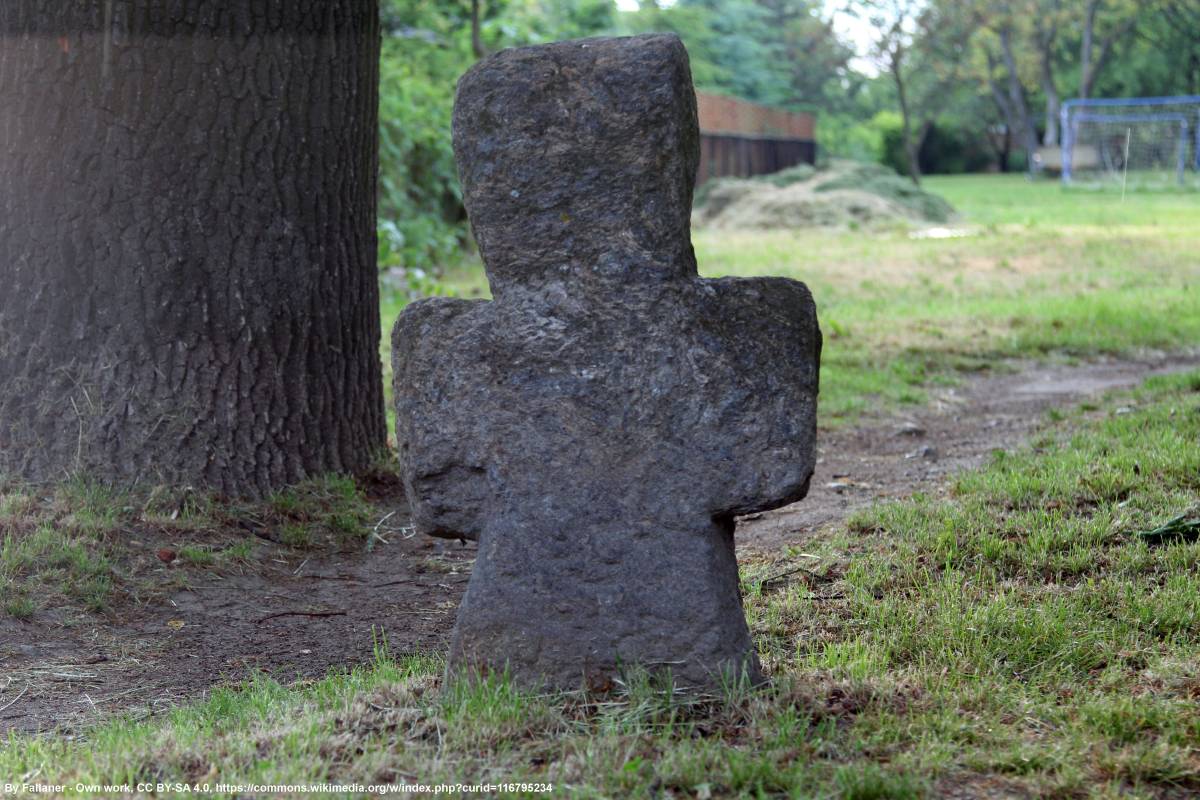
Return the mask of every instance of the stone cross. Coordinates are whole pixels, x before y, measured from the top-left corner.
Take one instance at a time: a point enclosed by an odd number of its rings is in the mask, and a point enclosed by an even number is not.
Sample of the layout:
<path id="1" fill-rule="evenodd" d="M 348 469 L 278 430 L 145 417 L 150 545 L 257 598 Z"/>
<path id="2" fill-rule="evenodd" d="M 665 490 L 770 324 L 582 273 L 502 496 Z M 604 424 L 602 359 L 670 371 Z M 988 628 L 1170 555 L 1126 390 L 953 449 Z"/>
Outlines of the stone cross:
<path id="1" fill-rule="evenodd" d="M 679 684 L 710 687 L 729 675 L 762 678 L 741 605 L 733 537 L 735 516 L 778 507 L 805 497 L 813 467 L 820 339 L 812 297 L 803 284 L 783 278 L 699 279 L 688 225 L 699 147 L 696 104 L 686 51 L 673 34 L 574 41 L 503 51 L 482 60 L 459 80 L 453 118 L 453 141 L 467 209 L 492 288 L 492 301 L 431 298 L 409 305 L 393 333 L 397 437 L 405 485 L 418 531 L 479 541 L 478 555 L 452 638 L 450 673 L 508 670 L 520 683 L 569 688 L 604 685 L 624 667 L 669 668 Z"/>

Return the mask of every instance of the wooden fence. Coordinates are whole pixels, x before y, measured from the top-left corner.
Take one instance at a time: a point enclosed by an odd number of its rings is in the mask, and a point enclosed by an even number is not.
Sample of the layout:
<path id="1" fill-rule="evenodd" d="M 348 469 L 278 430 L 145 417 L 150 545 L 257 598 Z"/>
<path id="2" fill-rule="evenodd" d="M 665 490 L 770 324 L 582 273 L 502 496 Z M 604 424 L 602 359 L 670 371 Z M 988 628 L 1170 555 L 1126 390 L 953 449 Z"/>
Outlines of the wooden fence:
<path id="1" fill-rule="evenodd" d="M 697 180 L 698 186 L 710 177 L 731 176 L 746 176 L 772 173 L 800 163 L 815 164 L 816 147 L 813 141 L 781 139 L 753 138 L 738 136 L 701 133 L 701 157 Z"/>
<path id="2" fill-rule="evenodd" d="M 697 183 L 702 183 L 709 178 L 723 176 L 746 176 L 770 173 L 801 163 L 816 163 L 815 118 L 809 113 L 784 111 L 732 98 L 699 92 L 697 96 L 701 139 L 701 156 Z"/>

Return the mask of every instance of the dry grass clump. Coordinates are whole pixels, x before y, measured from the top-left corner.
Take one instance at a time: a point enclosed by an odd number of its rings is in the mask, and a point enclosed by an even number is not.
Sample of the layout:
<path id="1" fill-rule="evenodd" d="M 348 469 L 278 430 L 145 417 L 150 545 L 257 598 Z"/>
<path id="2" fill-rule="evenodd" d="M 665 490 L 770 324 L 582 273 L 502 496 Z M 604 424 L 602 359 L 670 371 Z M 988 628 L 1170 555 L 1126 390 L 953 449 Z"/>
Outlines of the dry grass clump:
<path id="1" fill-rule="evenodd" d="M 747 179 L 719 179 L 709 182 L 698 194 L 694 221 L 697 226 L 726 229 L 852 228 L 926 222 L 944 222 L 953 215 L 953 210 L 945 200 L 924 190 L 886 168 L 878 165 L 836 161 L 816 171 L 806 165 L 770 175 Z"/>

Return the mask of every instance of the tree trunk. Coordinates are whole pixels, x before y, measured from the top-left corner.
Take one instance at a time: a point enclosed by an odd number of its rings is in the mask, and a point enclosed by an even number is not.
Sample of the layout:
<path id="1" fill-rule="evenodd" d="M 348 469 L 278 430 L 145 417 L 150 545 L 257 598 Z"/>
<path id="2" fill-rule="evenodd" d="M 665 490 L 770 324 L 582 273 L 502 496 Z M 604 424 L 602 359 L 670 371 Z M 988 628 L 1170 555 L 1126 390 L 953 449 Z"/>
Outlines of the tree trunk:
<path id="1" fill-rule="evenodd" d="M 1001 126 L 1003 135 L 997 135 L 990 132 L 986 138 L 996 158 L 998 168 L 1001 173 L 1007 173 L 1009 169 L 1008 165 L 1011 148 L 1011 133 L 1012 129 L 1011 116 L 1004 105 L 997 102 L 1004 120 Z M 993 85 L 993 93 L 997 91 Z"/>
<path id="2" fill-rule="evenodd" d="M 1036 131 L 1033 125 L 1024 89 L 1021 83 L 1011 43 L 1011 31 L 1005 29 L 1000 31 L 999 36 L 1002 48 L 1002 53 L 1007 73 L 1009 102 L 1019 127 L 1018 131 L 1027 154 L 1027 171 L 1031 174 L 1035 172 L 1034 159 L 1038 146 Z"/>
<path id="3" fill-rule="evenodd" d="M 1051 24 L 1046 28 L 1040 21 L 1036 23 L 1039 54 L 1041 83 L 1046 102 L 1045 107 L 1045 127 L 1042 144 L 1047 147 L 1056 147 L 1059 143 L 1059 133 L 1058 128 L 1060 107 L 1060 99 L 1054 75 L 1054 47 L 1057 31 L 1057 24 Z"/>
<path id="4" fill-rule="evenodd" d="M 476 60 L 486 55 L 486 49 L 483 44 L 481 30 L 481 13 L 480 0 L 472 0 L 471 15 L 471 34 L 472 50 Z"/>
<path id="5" fill-rule="evenodd" d="M 1088 0 L 1085 10 L 1080 53 L 1080 71 L 1081 79 L 1079 93 L 1079 97 L 1085 99 L 1089 98 L 1094 74 L 1092 63 L 1092 57 L 1095 21 L 1101 0 Z"/>
<path id="6" fill-rule="evenodd" d="M 914 139 L 912 132 L 911 110 L 907 99 L 906 84 L 902 74 L 903 56 L 903 50 L 898 48 L 890 55 L 890 71 L 896 86 L 902 119 L 902 135 L 909 176 L 915 185 L 920 185 L 919 149 L 914 145 Z"/>
<path id="7" fill-rule="evenodd" d="M 1011 150 L 1011 132 L 1006 124 L 999 144 L 995 144 L 994 148 L 997 156 L 998 168 L 1001 173 L 1007 173 L 1009 170 L 1009 158 Z"/>
<path id="8" fill-rule="evenodd" d="M 1057 92 L 1052 84 L 1043 83 L 1043 88 L 1046 95 L 1045 129 L 1042 142 L 1045 147 L 1058 147 L 1059 139 L 1059 133 L 1058 128 L 1061 104 Z"/>
<path id="9" fill-rule="evenodd" d="M 384 444 L 375 226 L 379 34 L 375 0 L 4 0 L 0 13 L 0 281 L 0 472 L 42 482 L 79 474 L 109 482 L 170 482 L 206 486 L 230 494 L 258 494 L 317 473 L 362 469 Z"/>
<path id="10" fill-rule="evenodd" d="M 1094 46 L 1096 17 L 1102 0 L 1089 0 L 1085 10 L 1085 15 L 1081 46 L 1081 72 L 1079 96 L 1086 99 L 1090 97 L 1096 80 L 1105 65 L 1114 45 L 1133 30 L 1137 20 L 1137 15 L 1131 16 L 1123 23 L 1118 26 L 1100 42 L 1098 54 L 1093 52 Z"/>
<path id="11" fill-rule="evenodd" d="M 1000 171 L 1006 174 L 1009 170 L 1008 164 L 1012 143 L 1012 133 L 1017 126 L 1014 112 L 1005 92 L 993 77 L 998 68 L 997 59 L 990 50 L 985 49 L 985 56 L 988 64 L 987 83 L 994 102 L 1004 122 L 1004 133 L 1002 146 L 996 148 Z"/>

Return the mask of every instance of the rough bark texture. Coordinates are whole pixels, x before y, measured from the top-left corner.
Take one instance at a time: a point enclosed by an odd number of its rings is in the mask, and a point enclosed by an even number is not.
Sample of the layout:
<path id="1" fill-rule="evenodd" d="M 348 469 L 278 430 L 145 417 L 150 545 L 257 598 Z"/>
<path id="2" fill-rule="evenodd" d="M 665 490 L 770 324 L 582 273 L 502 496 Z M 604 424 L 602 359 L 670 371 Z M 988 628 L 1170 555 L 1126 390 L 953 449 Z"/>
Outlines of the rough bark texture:
<path id="1" fill-rule="evenodd" d="M 1056 22 L 1045 22 L 1039 18 L 1034 21 L 1038 52 L 1041 83 L 1045 99 L 1045 127 L 1042 144 L 1047 147 L 1057 147 L 1059 143 L 1058 127 L 1061 104 L 1054 73 L 1054 59 L 1058 27 Z M 1056 15 L 1059 9 L 1056 4 L 1050 11 Z"/>
<path id="2" fill-rule="evenodd" d="M 1024 87 L 1021 83 L 1012 45 L 1012 30 L 1006 27 L 999 31 L 1002 56 L 1007 73 L 1008 95 L 1009 105 L 1012 109 L 1027 157 L 1027 171 L 1032 175 L 1038 167 L 1034 157 L 1039 147 L 1036 132 L 1029 109 Z"/>
<path id="3" fill-rule="evenodd" d="M 384 441 L 374 231 L 379 37 L 376 3 L 369 0 L 17 0 L 0 4 L 0 317 L 0 471 L 41 481 L 79 472 L 108 480 L 187 482 L 238 494 L 259 493 L 318 472 L 362 468 Z"/>
<path id="4" fill-rule="evenodd" d="M 668 668 L 685 684 L 712 685 L 721 673 L 760 674 L 741 606 L 733 538 L 734 516 L 784 505 L 804 497 L 813 468 L 820 336 L 812 299 L 803 284 L 780 278 L 701 280 L 689 239 L 691 194 L 699 155 L 695 101 L 685 49 L 674 35 L 564 43 L 502 52 L 483 60 L 460 80 L 454 115 L 454 141 L 467 207 L 486 264 L 494 301 L 431 299 L 410 305 L 397 323 L 393 339 L 399 452 L 417 529 L 429 534 L 480 539 L 479 554 L 458 618 L 450 655 L 451 672 L 509 668 L 518 681 L 576 688 L 584 681 L 605 684 L 625 663 Z"/>
<path id="5" fill-rule="evenodd" d="M 893 51 L 889 55 L 890 63 L 889 70 L 893 79 L 901 109 L 902 123 L 902 137 L 909 176 L 914 183 L 919 186 L 921 177 L 919 159 L 920 146 L 915 142 L 912 130 L 912 116 L 907 97 L 906 84 L 903 74 L 903 66 L 904 52 L 903 45 L 898 43 Z"/>

